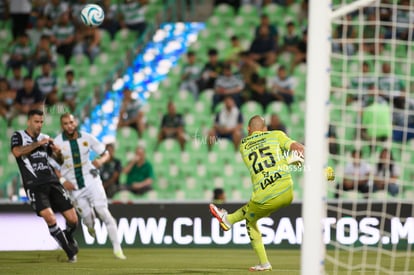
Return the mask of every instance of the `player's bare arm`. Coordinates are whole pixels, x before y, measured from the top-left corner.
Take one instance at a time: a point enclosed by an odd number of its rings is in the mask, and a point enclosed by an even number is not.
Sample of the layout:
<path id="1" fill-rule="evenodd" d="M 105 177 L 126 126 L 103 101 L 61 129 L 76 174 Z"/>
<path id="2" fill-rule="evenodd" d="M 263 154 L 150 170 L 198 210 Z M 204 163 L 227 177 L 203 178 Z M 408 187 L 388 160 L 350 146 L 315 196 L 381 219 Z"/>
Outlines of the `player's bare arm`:
<path id="1" fill-rule="evenodd" d="M 55 144 L 53 142 L 49 143 L 53 153 L 52 152 L 52 157 L 57 161 L 59 165 L 62 165 L 64 161 L 63 154 L 62 156 L 61 148 Z"/>
<path id="2" fill-rule="evenodd" d="M 99 168 L 106 162 L 110 159 L 110 155 L 109 155 L 108 151 L 105 151 L 100 157 L 94 160 L 93 160 L 92 164 L 97 168 Z"/>
<path id="3" fill-rule="evenodd" d="M 32 151 L 41 146 L 49 143 L 51 139 L 49 138 L 43 138 L 45 139 L 31 143 L 31 144 L 13 147 L 12 152 L 14 156 L 18 158 L 19 157 L 30 154 Z"/>
<path id="4" fill-rule="evenodd" d="M 71 182 L 64 178 L 59 170 L 55 168 L 54 170 L 59 179 L 60 182 L 65 189 L 66 190 L 70 191 L 77 190 L 76 186 Z"/>
<path id="5" fill-rule="evenodd" d="M 151 185 L 153 181 L 151 178 L 148 178 L 140 182 L 134 182 L 132 185 L 132 189 L 137 190 L 142 189 L 146 187 Z"/>
<path id="6" fill-rule="evenodd" d="M 304 145 L 302 145 L 302 144 L 298 142 L 295 142 L 291 144 L 290 149 L 293 152 L 297 152 L 299 156 L 303 158 L 304 157 L 305 149 Z"/>

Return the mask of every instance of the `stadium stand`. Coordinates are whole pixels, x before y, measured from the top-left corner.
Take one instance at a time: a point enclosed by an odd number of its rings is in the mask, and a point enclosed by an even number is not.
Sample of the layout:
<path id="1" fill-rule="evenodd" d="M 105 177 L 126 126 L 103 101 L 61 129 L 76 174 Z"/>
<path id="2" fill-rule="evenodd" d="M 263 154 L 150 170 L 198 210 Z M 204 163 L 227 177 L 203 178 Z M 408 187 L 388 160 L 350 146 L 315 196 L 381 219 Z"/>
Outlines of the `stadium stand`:
<path id="1" fill-rule="evenodd" d="M 239 156 L 227 140 L 220 140 L 211 152 L 207 152 L 207 144 L 205 137 L 214 120 L 210 108 L 213 90 L 204 90 L 196 101 L 188 91 L 179 91 L 180 73 L 185 58 L 184 54 L 173 70 L 167 76 L 156 91 L 151 94 L 144 108 L 148 127 L 140 140 L 132 129 L 121 129 L 116 132 L 116 153 L 124 165 L 131 153 L 139 143 L 147 148 L 147 156 L 155 168 L 156 180 L 153 191 L 143 196 L 137 196 L 121 192 L 114 196 L 114 200 L 159 199 L 209 200 L 211 192 L 216 187 L 225 188 L 228 200 L 246 200 L 250 194 L 250 177 Z M 100 101 L 116 77 L 122 75 L 131 54 L 137 54 L 142 49 L 140 44 L 148 40 L 147 35 L 151 35 L 160 22 L 165 21 L 174 9 L 174 5 L 164 5 L 164 1 L 149 1 L 146 13 L 146 19 L 149 24 L 148 32 L 139 39 L 130 31 L 124 30 L 117 32 L 113 40 L 105 30 L 101 30 L 101 53 L 97 56 L 92 66 L 84 55 L 72 58 L 70 65 L 80 77 L 79 82 L 81 89 L 79 95 L 78 114 L 83 118 L 87 118 L 95 104 Z M 188 48 L 195 52 L 199 64 L 205 64 L 209 48 L 216 47 L 220 53 L 230 46 L 229 36 L 236 35 L 240 38 L 242 47 L 247 51 L 254 38 L 255 29 L 259 22 L 261 13 L 266 13 L 279 32 L 279 43 L 282 43 L 282 34 L 286 33 L 286 21 L 293 21 L 299 32 L 306 28 L 306 21 L 298 17 L 302 1 L 298 0 L 289 6 L 271 4 L 261 8 L 247 4 L 241 6 L 237 11 L 231 5 L 221 4 L 212 8 L 211 14 L 206 21 L 206 28 L 199 33 L 198 40 Z M 304 142 L 304 114 L 306 83 L 306 64 L 303 63 L 293 68 L 292 75 L 295 81 L 295 99 L 290 109 L 282 102 L 273 102 L 263 111 L 257 102 L 247 100 L 241 107 L 246 122 L 252 114 L 263 114 L 267 118 L 275 111 L 287 127 L 289 135 L 299 141 Z M 171 139 L 163 141 L 156 152 L 155 143 L 162 115 L 170 98 L 176 103 L 178 112 L 185 114 L 185 127 L 188 138 L 185 151 L 181 152 L 178 143 Z M 331 97 L 331 120 L 336 122 L 339 138 L 352 140 L 355 134 L 352 128 L 347 129 L 351 121 L 356 121 L 356 112 L 349 108 L 346 122 L 336 121 L 340 114 L 347 99 L 345 94 L 333 93 Z M 0 156 L 0 197 L 10 197 L 17 170 L 13 159 L 9 153 Z M 1 119 L 0 124 L 1 133 L 0 149 L 9 152 L 9 140 L 11 130 Z M 401 152 L 401 143 L 394 142 L 392 151 L 404 161 L 414 162 L 414 150 Z M 303 173 L 294 173 L 296 199 L 301 199 L 303 177 Z M 275 66 L 282 64 L 289 67 L 293 58 L 292 53 L 279 53 Z M 45 126 L 45 132 L 54 133 L 60 127 L 55 115 L 50 117 Z M 413 170 L 403 166 L 402 180 L 406 183 L 412 182 L 414 175 Z M 10 41 L 12 37 L 10 27 L 0 30 L 0 38 L 4 41 Z M 62 58 L 57 58 L 57 71 L 60 82 L 64 77 L 64 67 Z M 12 123 L 12 129 L 24 127 L 24 118 L 18 117 Z M 0 43 L 0 52 L 3 60 L 7 59 L 7 47 Z M 265 77 L 274 74 L 274 68 L 266 69 L 261 71 Z M 404 191 L 402 196 L 412 196 L 414 188 Z M 349 65 L 333 61 L 333 66 L 342 68 Z M 339 171 L 344 163 L 336 163 L 335 156 L 331 156 L 331 162 L 337 164 Z M 341 148 L 341 154 L 348 154 L 352 147 Z M 331 80 L 343 83 L 344 79 L 334 75 Z M 401 48 L 398 52 L 403 57 L 407 49 Z M 414 149 L 413 138 L 409 141 Z M 2 66 L 0 62 L 0 70 L 5 71 Z M 115 6 L 119 1 L 112 1 Z"/>

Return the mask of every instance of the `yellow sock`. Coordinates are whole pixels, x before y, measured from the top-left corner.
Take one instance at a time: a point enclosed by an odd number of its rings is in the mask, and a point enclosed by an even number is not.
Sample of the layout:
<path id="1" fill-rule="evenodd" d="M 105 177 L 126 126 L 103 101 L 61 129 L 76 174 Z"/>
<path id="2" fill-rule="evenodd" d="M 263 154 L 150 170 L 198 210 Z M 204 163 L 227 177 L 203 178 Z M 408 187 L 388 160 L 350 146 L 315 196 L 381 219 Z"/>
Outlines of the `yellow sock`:
<path id="1" fill-rule="evenodd" d="M 243 210 L 244 206 L 240 208 L 239 209 L 232 213 L 227 215 L 227 221 L 232 224 L 236 223 L 245 219 L 244 212 L 245 214 L 245 210 Z"/>
<path id="2" fill-rule="evenodd" d="M 259 263 L 262 264 L 269 263 L 266 251 L 264 245 L 262 241 L 252 241 L 251 243 L 252 247 L 259 259 Z"/>

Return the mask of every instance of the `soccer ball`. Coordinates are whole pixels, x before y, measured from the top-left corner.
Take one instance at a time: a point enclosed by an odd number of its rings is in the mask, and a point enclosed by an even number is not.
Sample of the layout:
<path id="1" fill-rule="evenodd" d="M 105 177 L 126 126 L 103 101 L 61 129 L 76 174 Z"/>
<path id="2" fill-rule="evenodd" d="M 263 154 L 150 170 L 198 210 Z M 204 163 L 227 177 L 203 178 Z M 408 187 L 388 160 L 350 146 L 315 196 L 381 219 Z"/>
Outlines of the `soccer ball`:
<path id="1" fill-rule="evenodd" d="M 96 27 L 100 25 L 103 22 L 104 18 L 104 12 L 102 8 L 98 5 L 94 4 L 87 4 L 82 10 L 80 15 L 82 22 L 86 25 L 90 27 Z"/>

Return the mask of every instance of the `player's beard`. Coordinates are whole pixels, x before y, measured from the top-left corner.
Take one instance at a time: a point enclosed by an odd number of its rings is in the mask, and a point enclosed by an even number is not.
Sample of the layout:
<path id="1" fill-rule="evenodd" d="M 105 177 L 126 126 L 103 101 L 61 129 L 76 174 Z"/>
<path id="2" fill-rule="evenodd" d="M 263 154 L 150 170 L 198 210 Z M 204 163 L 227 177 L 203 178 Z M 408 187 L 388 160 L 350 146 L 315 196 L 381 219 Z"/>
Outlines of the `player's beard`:
<path id="1" fill-rule="evenodd" d="M 32 137 L 37 138 L 39 135 L 41 131 L 41 127 L 36 127 L 32 126 L 34 127 L 28 127 L 27 131 Z"/>
<path id="2" fill-rule="evenodd" d="M 71 139 L 75 138 L 76 134 L 76 129 L 74 129 L 70 132 L 68 131 L 64 131 L 65 136 L 69 138 L 70 139 Z"/>

